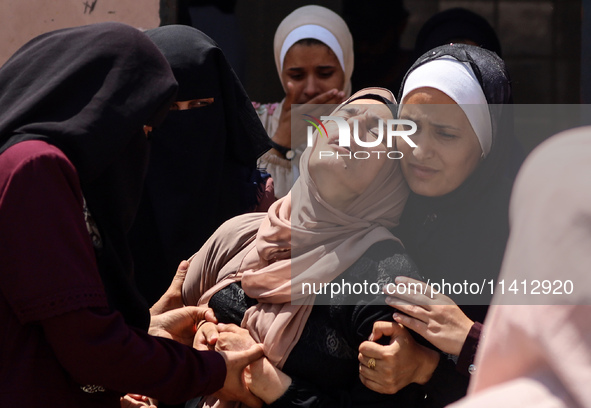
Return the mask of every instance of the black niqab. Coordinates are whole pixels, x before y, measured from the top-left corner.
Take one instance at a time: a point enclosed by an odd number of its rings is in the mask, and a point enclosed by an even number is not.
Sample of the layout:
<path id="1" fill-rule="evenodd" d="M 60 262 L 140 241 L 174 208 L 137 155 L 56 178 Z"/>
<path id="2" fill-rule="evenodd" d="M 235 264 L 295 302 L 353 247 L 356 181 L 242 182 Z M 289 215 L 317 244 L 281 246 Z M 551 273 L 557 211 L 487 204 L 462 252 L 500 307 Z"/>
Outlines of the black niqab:
<path id="1" fill-rule="evenodd" d="M 121 311 L 128 324 L 147 329 L 149 315 L 145 302 L 133 284 L 133 267 L 126 236 L 133 221 L 139 202 L 148 156 L 148 142 L 142 130 L 142 125 L 154 125 L 162 120 L 175 96 L 177 86 L 167 62 L 149 39 L 137 29 L 118 23 L 101 23 L 91 25 L 54 31 L 36 37 L 14 54 L 0 70 L 0 106 L 4 107 L 0 115 L 0 153 L 16 143 L 26 140 L 44 140 L 63 151 L 76 168 L 86 202 L 102 238 L 102 249 L 97 250 L 97 262 L 111 308 Z"/>
<path id="2" fill-rule="evenodd" d="M 212 105 L 181 111 L 171 111 L 161 126 L 152 133 L 152 145 L 150 164 L 139 214 L 132 233 L 132 242 L 137 268 L 137 282 L 148 300 L 155 301 L 167 288 L 180 261 L 191 256 L 223 222 L 232 217 L 254 209 L 259 197 L 258 172 L 256 168 L 257 158 L 269 148 L 268 137 L 242 85 L 216 43 L 202 32 L 190 26 L 170 25 L 145 32 L 159 48 L 170 64 L 179 85 L 178 101 L 208 98 L 214 98 Z"/>

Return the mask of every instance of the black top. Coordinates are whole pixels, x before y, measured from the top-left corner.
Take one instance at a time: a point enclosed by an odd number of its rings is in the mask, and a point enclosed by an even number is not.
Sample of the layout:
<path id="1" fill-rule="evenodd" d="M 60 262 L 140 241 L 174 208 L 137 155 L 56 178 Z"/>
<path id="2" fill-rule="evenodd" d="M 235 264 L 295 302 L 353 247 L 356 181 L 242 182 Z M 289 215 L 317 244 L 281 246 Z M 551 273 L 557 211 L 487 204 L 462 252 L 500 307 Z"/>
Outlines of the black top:
<path id="1" fill-rule="evenodd" d="M 187 26 L 171 25 L 150 30 L 146 32 L 168 61 L 179 84 L 178 101 L 213 98 L 213 103 L 207 106 L 179 111 L 170 111 L 162 124 L 152 132 L 152 149 L 140 210 L 131 235 L 136 268 L 136 275 L 139 287 L 150 302 L 156 301 L 166 290 L 180 261 L 191 256 L 223 222 L 232 217 L 254 209 L 258 201 L 260 174 L 256 168 L 257 158 L 270 148 L 269 139 L 242 85 L 227 61 L 222 51 L 214 41 L 197 29 Z"/>
<path id="2" fill-rule="evenodd" d="M 480 83 L 489 106 L 492 124 L 492 144 L 490 152 L 467 179 L 454 191 L 439 197 L 426 197 L 411 193 L 402 215 L 399 227 L 393 232 L 400 238 L 425 279 L 441 283 L 442 278 L 453 282 L 478 282 L 481 286 L 483 281 L 496 278 L 499 272 L 509 231 L 508 222 L 508 205 L 514 176 L 522 159 L 518 154 L 514 155 L 516 140 L 513 133 L 512 113 L 511 109 L 512 97 L 510 80 L 503 61 L 494 53 L 479 47 L 462 44 L 455 44 L 438 47 L 426 53 L 415 62 L 405 77 L 417 67 L 442 56 L 452 56 L 460 61 L 469 63 Z M 459 304 L 489 304 L 490 290 L 484 290 L 482 296 L 450 296 Z"/>
<path id="3" fill-rule="evenodd" d="M 405 80 L 415 68 L 440 57 L 448 55 L 471 65 L 488 101 L 492 124 L 492 144 L 490 152 L 469 177 L 454 191 L 439 197 L 424 197 L 411 192 L 402 215 L 400 224 L 393 233 L 400 238 L 409 254 L 416 263 L 424 280 L 433 283 L 478 283 L 483 289 L 482 295 L 451 294 L 446 292 L 470 319 L 477 322 L 483 322 L 491 299 L 490 280 L 498 277 L 509 232 L 508 217 L 509 200 L 514 177 L 523 159 L 522 151 L 514 135 L 511 110 L 512 98 L 511 82 L 503 61 L 495 53 L 479 47 L 462 44 L 440 46 L 427 52 L 416 61 L 406 75 Z M 466 370 L 456 370 L 456 358 L 450 358 L 443 352 L 439 366 L 425 387 L 427 396 L 422 406 L 442 407 L 464 396 L 466 392 L 469 378 Z M 475 339 L 469 338 L 466 344 L 473 357 L 478 335 Z"/>
<path id="4" fill-rule="evenodd" d="M 274 402 L 270 407 L 390 407 L 422 406 L 429 398 L 424 398 L 427 393 L 445 392 L 455 394 L 465 393 L 466 380 L 458 386 L 458 381 L 448 381 L 456 376 L 454 364 L 443 359 L 437 374 L 427 388 L 413 383 L 394 395 L 380 394 L 367 389 L 359 380 L 358 346 L 370 335 L 374 321 L 392 321 L 393 309 L 385 304 L 383 296 L 373 296 L 367 300 L 353 302 L 349 296 L 330 299 L 330 293 L 323 300 L 319 294 L 300 339 L 289 355 L 282 370 L 292 378 L 292 383 L 284 395 Z M 416 266 L 400 245 L 394 241 L 383 241 L 373 245 L 362 257 L 338 277 L 350 283 L 367 281 L 385 284 L 393 282 L 396 276 L 403 275 L 418 278 Z M 257 302 L 244 294 L 239 284 L 232 284 L 214 295 L 209 302 L 220 322 L 240 325 L 245 311 Z M 457 387 L 456 391 L 448 388 Z"/>
<path id="5" fill-rule="evenodd" d="M 151 41 L 137 29 L 118 23 L 101 23 L 87 26 L 58 30 L 36 37 L 14 54 L 0 70 L 0 153 L 22 140 L 42 140 L 59 148 L 74 165 L 89 209 L 98 227 L 103 243 L 96 253 L 100 273 L 111 307 L 122 312 L 128 324 L 147 328 L 149 321 L 148 309 L 133 283 L 131 258 L 128 246 L 127 235 L 138 207 L 148 156 L 148 142 L 142 129 L 143 125 L 157 125 L 174 99 L 177 85 L 167 62 Z"/>

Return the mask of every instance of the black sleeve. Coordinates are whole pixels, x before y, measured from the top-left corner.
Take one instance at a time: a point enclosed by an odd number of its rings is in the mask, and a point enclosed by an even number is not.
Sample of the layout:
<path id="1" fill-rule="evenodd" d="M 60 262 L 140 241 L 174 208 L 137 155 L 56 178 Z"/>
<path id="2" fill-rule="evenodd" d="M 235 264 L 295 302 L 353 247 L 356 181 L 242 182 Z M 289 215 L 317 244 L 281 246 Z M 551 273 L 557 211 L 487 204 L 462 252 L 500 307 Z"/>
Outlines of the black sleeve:
<path id="1" fill-rule="evenodd" d="M 416 406 L 423 395 L 414 383 L 394 395 L 376 393 L 363 385 L 358 375 L 347 387 L 331 388 L 312 383 L 306 379 L 291 375 L 292 383 L 284 395 L 268 406 L 274 408 L 320 408 L 353 407 L 390 408 Z M 343 328 L 342 332 L 351 349 L 355 351 L 353 358 L 356 364 L 359 345 L 368 338 L 376 321 L 392 321 L 393 309 L 384 303 L 384 296 L 380 294 L 371 298 L 362 298 L 339 299 L 339 304 L 332 303 L 323 305 L 315 304 L 314 309 L 321 307 L 329 308 L 332 319 L 325 319 L 325 324 Z M 401 275 L 417 277 L 416 267 L 399 244 L 393 241 L 387 241 L 373 245 L 352 267 L 339 276 L 349 282 L 358 282 L 362 280 L 384 284 L 394 281 L 395 277 Z M 292 353 L 291 358 L 296 356 Z"/>
<path id="2" fill-rule="evenodd" d="M 424 396 L 423 407 L 444 407 L 458 400 L 466 395 L 469 378 L 456 370 L 456 364 L 453 358 L 449 355 L 445 353 L 441 353 L 439 363 L 431 378 L 422 388 Z"/>
<path id="3" fill-rule="evenodd" d="M 412 387 L 393 395 L 381 394 L 375 392 L 368 389 L 359 381 L 353 386 L 345 390 L 335 390 L 331 393 L 320 391 L 318 387 L 298 378 L 292 378 L 292 383 L 282 397 L 266 407 L 273 408 L 345 408 L 349 407 L 386 408 L 404 408 L 413 406 L 417 406 L 419 392 Z"/>

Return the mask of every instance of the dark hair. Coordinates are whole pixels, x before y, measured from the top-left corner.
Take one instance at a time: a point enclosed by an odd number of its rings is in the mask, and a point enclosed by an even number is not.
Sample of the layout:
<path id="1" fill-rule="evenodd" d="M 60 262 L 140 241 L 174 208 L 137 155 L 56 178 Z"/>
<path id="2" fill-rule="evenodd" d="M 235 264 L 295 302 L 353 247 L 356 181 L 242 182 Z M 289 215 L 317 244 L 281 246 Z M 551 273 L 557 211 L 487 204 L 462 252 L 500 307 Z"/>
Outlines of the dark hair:
<path id="1" fill-rule="evenodd" d="M 296 45 L 311 46 L 318 45 L 322 45 L 327 47 L 330 49 L 328 45 L 321 41 L 314 38 L 304 38 L 293 44 Z"/>

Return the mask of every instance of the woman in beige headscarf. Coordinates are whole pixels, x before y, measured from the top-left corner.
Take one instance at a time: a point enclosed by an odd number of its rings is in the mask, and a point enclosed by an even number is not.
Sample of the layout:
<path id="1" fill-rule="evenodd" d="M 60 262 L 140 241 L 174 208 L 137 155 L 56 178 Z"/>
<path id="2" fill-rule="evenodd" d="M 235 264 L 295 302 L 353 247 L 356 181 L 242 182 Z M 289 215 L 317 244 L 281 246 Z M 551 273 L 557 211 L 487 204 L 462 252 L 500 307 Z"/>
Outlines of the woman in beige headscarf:
<path id="1" fill-rule="evenodd" d="M 272 175 L 275 185 L 275 194 L 278 199 L 287 194 L 299 174 L 299 163 L 301 154 L 305 147 L 300 141 L 292 140 L 291 117 L 291 104 L 338 104 L 351 95 L 351 76 L 353 72 L 353 41 L 347 25 L 342 18 L 332 11 L 321 6 L 311 5 L 296 9 L 283 20 L 276 31 L 274 41 L 274 54 L 277 70 L 286 96 L 281 102 L 261 105 L 254 103 L 260 118 L 271 139 L 274 148 L 261 158 L 260 164 Z"/>
<path id="2" fill-rule="evenodd" d="M 401 174 L 399 163 L 383 143 L 372 147 L 360 147 L 353 143 L 350 150 L 337 144 L 339 133 L 335 121 L 324 122 L 327 135 L 317 135 L 314 146 L 303 153 L 300 177 L 288 195 L 274 203 L 267 214 L 250 214 L 235 218 L 224 224 L 193 258 L 183 288 L 184 304 L 207 304 L 213 308 L 220 322 L 241 324 L 245 330 L 222 331 L 213 338 L 206 334 L 203 341 L 221 349 L 249 347 L 254 342 L 262 343 L 266 357 L 250 367 L 250 390 L 267 404 L 278 406 L 310 406 L 318 404 L 385 407 L 409 402 L 414 395 L 411 389 L 391 396 L 379 394 L 363 386 L 358 375 L 357 347 L 370 333 L 375 320 L 391 318 L 391 309 L 380 300 L 382 287 L 399 275 L 416 275 L 415 267 L 398 240 L 388 230 L 397 224 L 408 194 L 408 188 Z M 391 119 L 392 93 L 380 88 L 369 88 L 358 93 L 333 113 L 351 122 L 357 120 L 361 141 L 370 142 L 383 132 L 379 118 Z M 327 283 L 326 296 L 318 289 Z M 216 403 L 209 398 L 206 404 Z"/>
<path id="3" fill-rule="evenodd" d="M 454 408 L 483 407 L 590 407 L 591 402 L 591 277 L 589 273 L 591 262 L 591 166 L 591 126 L 564 132 L 550 139 L 538 147 L 525 162 L 517 178 L 511 201 L 510 212 L 511 232 L 500 278 L 504 284 L 504 295 L 499 283 L 486 323 L 483 340 L 476 356 L 476 372 L 472 379 L 467 397 L 453 406 Z"/>

